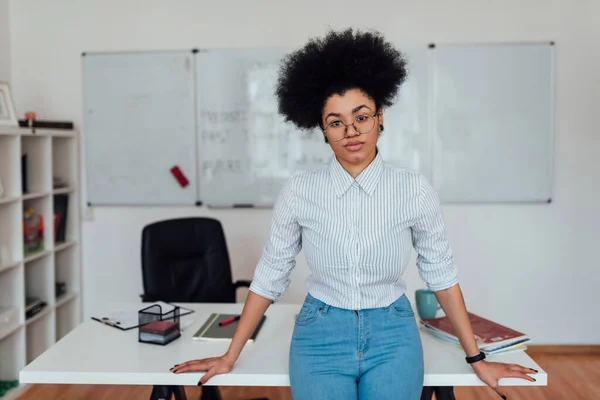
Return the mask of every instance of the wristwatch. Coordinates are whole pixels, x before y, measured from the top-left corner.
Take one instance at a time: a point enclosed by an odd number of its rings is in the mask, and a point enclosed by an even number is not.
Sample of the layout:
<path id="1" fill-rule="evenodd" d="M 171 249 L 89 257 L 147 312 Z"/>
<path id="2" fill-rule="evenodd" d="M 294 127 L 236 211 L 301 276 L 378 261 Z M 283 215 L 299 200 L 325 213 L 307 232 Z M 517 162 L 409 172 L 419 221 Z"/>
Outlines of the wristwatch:
<path id="1" fill-rule="evenodd" d="M 467 363 L 470 364 L 474 363 L 478 361 L 484 360 L 486 357 L 484 353 L 480 351 L 481 352 L 477 355 L 470 357 L 465 357 Z"/>

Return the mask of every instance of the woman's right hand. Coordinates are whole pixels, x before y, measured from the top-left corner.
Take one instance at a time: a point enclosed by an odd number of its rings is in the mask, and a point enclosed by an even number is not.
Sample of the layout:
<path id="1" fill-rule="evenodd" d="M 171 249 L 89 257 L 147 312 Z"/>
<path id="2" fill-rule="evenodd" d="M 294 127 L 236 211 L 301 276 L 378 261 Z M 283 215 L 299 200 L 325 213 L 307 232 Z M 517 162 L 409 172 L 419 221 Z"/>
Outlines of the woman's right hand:
<path id="1" fill-rule="evenodd" d="M 233 368 L 234 362 L 227 357 L 227 354 L 220 357 L 192 360 L 174 366 L 171 370 L 175 374 L 193 371 L 208 371 L 203 376 L 198 383 L 198 385 L 206 384 L 207 381 L 217 374 L 224 374 L 230 372 Z"/>
<path id="2" fill-rule="evenodd" d="M 207 371 L 205 375 L 199 380 L 198 385 L 204 384 L 215 375 L 227 373 L 231 371 L 244 346 L 256 328 L 260 320 L 269 306 L 273 301 L 263 297 L 250 291 L 248 295 L 237 327 L 228 350 L 224 355 L 219 357 L 191 360 L 174 366 L 171 370 L 174 373 L 180 373 L 194 371 Z"/>

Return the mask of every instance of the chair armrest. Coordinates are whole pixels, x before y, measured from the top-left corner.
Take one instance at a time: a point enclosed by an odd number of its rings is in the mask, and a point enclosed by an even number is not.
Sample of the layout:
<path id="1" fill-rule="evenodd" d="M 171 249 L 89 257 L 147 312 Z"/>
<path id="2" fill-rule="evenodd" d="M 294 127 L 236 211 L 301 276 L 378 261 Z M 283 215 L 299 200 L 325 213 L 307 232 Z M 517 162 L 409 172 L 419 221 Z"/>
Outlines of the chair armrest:
<path id="1" fill-rule="evenodd" d="M 235 289 L 237 289 L 241 287 L 245 287 L 249 288 L 251 284 L 251 281 L 245 280 L 239 280 L 233 283 Z"/>

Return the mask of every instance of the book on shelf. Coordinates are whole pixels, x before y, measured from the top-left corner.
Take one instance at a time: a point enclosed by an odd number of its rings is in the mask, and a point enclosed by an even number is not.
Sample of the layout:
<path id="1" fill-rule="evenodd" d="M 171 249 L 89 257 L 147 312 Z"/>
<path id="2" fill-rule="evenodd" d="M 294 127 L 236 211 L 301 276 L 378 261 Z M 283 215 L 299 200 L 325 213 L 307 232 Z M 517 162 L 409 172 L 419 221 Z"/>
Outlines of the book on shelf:
<path id="1" fill-rule="evenodd" d="M 56 243 L 61 243 L 66 241 L 66 230 L 68 205 L 69 201 L 69 196 L 66 194 L 59 194 L 54 196 L 54 235 Z"/>
<path id="2" fill-rule="evenodd" d="M 38 314 L 45 309 L 48 303 L 44 301 L 37 297 L 30 296 L 26 296 L 25 300 L 25 304 L 26 320 Z"/>
<path id="3" fill-rule="evenodd" d="M 523 351 L 527 349 L 526 343 L 531 340 L 526 334 L 472 313 L 468 312 L 469 318 L 479 349 L 486 354 L 494 354 L 505 353 L 511 351 Z M 441 317 L 421 319 L 421 323 L 425 332 L 437 337 L 454 343 L 460 346 L 459 339 L 455 334 L 449 319 L 446 315 Z"/>

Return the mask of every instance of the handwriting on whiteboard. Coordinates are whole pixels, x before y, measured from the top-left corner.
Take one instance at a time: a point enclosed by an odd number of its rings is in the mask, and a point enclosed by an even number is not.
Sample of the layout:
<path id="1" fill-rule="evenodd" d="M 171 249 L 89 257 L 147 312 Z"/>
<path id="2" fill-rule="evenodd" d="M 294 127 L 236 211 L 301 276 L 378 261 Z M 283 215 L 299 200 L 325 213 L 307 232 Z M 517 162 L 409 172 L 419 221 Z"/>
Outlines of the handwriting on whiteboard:
<path id="1" fill-rule="evenodd" d="M 286 123 L 276 110 L 250 109 L 212 110 L 204 109 L 199 112 L 201 129 L 199 147 L 201 158 L 201 173 L 203 177 L 213 180 L 227 176 L 238 175 L 240 179 L 249 180 L 259 179 L 266 180 L 273 178 L 284 179 L 299 169 L 303 170 L 324 165 L 330 158 L 331 153 L 328 145 L 324 143 L 322 134 L 316 130 L 310 131 L 298 129 L 290 123 Z"/>

